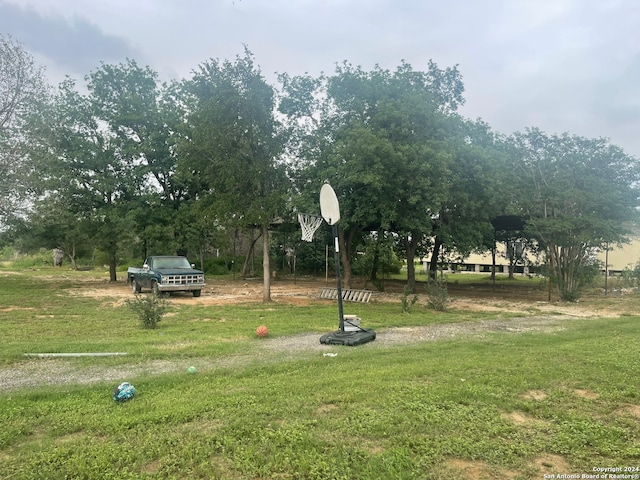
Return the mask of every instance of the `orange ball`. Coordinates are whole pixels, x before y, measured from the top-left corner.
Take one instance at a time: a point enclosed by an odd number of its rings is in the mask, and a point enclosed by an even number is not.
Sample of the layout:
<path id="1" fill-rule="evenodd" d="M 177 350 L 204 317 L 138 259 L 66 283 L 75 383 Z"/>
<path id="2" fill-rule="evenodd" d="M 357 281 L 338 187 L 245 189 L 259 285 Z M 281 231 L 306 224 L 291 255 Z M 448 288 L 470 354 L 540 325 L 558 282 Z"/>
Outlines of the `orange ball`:
<path id="1" fill-rule="evenodd" d="M 269 334 L 267 327 L 263 325 L 260 325 L 256 330 L 256 335 L 263 338 L 268 336 L 268 332 Z"/>

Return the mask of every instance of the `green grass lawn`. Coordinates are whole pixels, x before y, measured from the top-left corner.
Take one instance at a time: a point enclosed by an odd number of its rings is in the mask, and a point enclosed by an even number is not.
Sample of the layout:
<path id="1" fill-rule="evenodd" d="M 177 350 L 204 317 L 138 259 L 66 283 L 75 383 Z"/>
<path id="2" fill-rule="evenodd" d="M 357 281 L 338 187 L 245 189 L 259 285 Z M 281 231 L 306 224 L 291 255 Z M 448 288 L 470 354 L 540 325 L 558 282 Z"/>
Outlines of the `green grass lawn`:
<path id="1" fill-rule="evenodd" d="M 63 360 L 83 366 L 100 362 L 111 367 L 145 359 L 184 360 L 185 365 L 205 360 L 210 367 L 191 375 L 184 372 L 122 379 L 133 382 L 138 393 L 131 401 L 118 405 L 111 399 L 112 383 L 32 388 L 0 393 L 0 478 L 21 479 L 185 478 L 220 479 L 447 479 L 492 478 L 539 479 L 546 475 L 594 473 L 594 468 L 640 466 L 640 391 L 637 374 L 640 369 L 640 317 L 629 315 L 613 319 L 568 319 L 563 329 L 548 333 L 488 333 L 476 337 L 381 347 L 373 343 L 358 347 L 335 347 L 336 358 L 316 352 L 301 352 L 265 361 L 253 332 L 260 323 L 268 325 L 273 338 L 336 329 L 336 305 L 249 304 L 229 307 L 175 304 L 156 330 L 143 330 L 128 308 L 108 298 L 94 299 L 71 294 L 81 283 L 93 281 L 90 272 L 57 274 L 46 271 L 18 273 L 0 272 L 0 367 L 22 364 L 24 352 L 127 351 L 129 357 Z M 368 327 L 379 329 L 436 323 L 477 321 L 478 315 L 460 311 L 441 313 L 415 307 L 411 314 L 402 314 L 399 304 L 370 304 L 357 306 Z M 250 357 L 243 363 L 226 362 L 232 356 Z"/>

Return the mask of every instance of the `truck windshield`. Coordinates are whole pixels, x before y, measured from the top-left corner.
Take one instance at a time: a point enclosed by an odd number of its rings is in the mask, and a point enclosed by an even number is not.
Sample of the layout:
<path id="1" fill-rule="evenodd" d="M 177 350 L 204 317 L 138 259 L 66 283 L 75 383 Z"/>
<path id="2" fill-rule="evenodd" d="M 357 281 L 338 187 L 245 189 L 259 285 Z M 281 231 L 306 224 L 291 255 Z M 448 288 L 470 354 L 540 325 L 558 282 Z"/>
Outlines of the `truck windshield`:
<path id="1" fill-rule="evenodd" d="M 190 265 L 187 259 L 183 257 L 176 257 L 174 258 L 158 258 L 154 259 L 154 268 L 184 268 L 191 269 Z"/>

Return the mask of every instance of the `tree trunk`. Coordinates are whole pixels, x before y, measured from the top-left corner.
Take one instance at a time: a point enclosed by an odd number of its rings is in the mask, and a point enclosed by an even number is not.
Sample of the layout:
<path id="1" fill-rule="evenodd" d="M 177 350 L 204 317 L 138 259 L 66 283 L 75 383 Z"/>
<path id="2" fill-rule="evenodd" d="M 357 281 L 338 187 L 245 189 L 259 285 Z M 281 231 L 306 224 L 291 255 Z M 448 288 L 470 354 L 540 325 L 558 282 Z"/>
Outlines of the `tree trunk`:
<path id="1" fill-rule="evenodd" d="M 380 257 L 379 252 L 379 246 L 377 242 L 375 250 L 372 264 L 372 268 L 370 274 L 370 281 L 374 283 L 377 279 L 377 272 L 379 268 L 379 261 Z"/>
<path id="2" fill-rule="evenodd" d="M 491 279 L 493 283 L 493 287 L 495 290 L 496 272 L 496 259 L 497 251 L 495 235 L 494 233 L 494 238 L 491 251 L 492 255 Z"/>
<path id="3" fill-rule="evenodd" d="M 437 280 L 437 270 L 440 252 L 442 244 L 440 239 L 437 235 L 435 238 L 433 250 L 429 268 L 429 280 Z"/>
<path id="4" fill-rule="evenodd" d="M 269 227 L 268 223 L 262 224 L 263 250 L 263 295 L 263 302 L 271 302 L 270 291 L 270 282 L 271 278 L 269 252 L 270 254 L 269 235 Z"/>
<path id="5" fill-rule="evenodd" d="M 117 280 L 117 276 L 116 269 L 117 265 L 116 250 L 115 246 L 110 249 L 110 263 L 109 267 L 110 271 L 110 282 L 116 282 Z"/>
<path id="6" fill-rule="evenodd" d="M 71 247 L 69 251 L 67 251 L 67 255 L 71 263 L 73 271 L 77 271 L 78 269 L 76 261 L 76 251 L 75 242 L 72 242 Z"/>
<path id="7" fill-rule="evenodd" d="M 407 287 L 410 293 L 415 293 L 416 282 L 415 273 L 415 264 L 414 264 L 417 241 L 412 237 L 410 240 L 407 235 L 403 237 L 403 242 L 405 246 L 406 253 L 407 269 Z"/>
<path id="8" fill-rule="evenodd" d="M 509 238 L 506 243 L 508 260 L 509 261 L 508 268 L 508 280 L 514 280 L 515 267 L 517 259 L 516 258 L 516 251 L 513 239 Z"/>
<path id="9" fill-rule="evenodd" d="M 249 267 L 252 255 L 257 241 L 260 237 L 260 235 L 259 235 L 254 239 L 252 239 L 249 249 L 245 258 L 244 264 L 243 264 L 241 276 L 243 277 L 247 277 L 249 273 Z"/>

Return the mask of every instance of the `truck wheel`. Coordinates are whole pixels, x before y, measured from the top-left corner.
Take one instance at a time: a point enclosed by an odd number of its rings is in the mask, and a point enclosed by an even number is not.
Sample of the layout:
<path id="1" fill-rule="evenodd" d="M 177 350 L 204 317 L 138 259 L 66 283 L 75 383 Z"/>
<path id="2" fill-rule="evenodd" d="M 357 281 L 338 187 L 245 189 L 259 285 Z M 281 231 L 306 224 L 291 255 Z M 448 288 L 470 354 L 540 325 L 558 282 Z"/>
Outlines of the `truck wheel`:
<path id="1" fill-rule="evenodd" d="M 157 282 L 152 282 L 152 286 L 151 287 L 153 294 L 157 295 L 155 296 L 160 296 L 161 294 L 159 287 Z"/>
<path id="2" fill-rule="evenodd" d="M 141 287 L 140 287 L 135 279 L 132 279 L 131 282 L 131 288 L 133 293 L 136 294 L 140 293 L 141 291 Z"/>
<path id="3" fill-rule="evenodd" d="M 201 295 L 201 290 L 193 290 L 192 293 L 193 293 L 193 297 L 200 297 Z"/>

